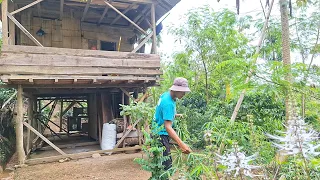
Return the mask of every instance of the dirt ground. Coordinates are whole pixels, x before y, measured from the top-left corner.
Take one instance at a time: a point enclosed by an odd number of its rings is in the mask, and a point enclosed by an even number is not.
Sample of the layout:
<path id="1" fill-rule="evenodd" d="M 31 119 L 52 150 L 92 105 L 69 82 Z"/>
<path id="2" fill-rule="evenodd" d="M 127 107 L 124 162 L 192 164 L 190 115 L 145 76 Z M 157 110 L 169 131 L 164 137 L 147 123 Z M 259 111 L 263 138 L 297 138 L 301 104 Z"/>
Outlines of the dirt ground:
<path id="1" fill-rule="evenodd" d="M 140 166 L 132 161 L 136 158 L 141 158 L 143 154 L 139 153 L 133 154 L 117 154 L 109 156 L 104 156 L 97 158 L 93 158 L 81 159 L 76 161 L 72 161 L 61 163 L 55 163 L 43 164 L 35 165 L 17 169 L 14 174 L 14 179 L 17 180 L 78 180 L 141 180 L 146 180 L 151 176 L 148 172 L 141 170 Z"/>

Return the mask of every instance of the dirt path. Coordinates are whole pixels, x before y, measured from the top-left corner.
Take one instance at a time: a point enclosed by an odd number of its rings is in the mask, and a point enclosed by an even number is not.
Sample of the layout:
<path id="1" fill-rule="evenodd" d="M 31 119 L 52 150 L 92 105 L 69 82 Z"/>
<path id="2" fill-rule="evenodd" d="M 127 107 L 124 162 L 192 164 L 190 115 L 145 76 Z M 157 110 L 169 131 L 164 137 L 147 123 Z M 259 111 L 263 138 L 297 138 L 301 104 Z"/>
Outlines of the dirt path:
<path id="1" fill-rule="evenodd" d="M 141 153 L 134 154 L 119 154 L 108 156 L 104 156 L 97 158 L 93 158 L 81 159 L 77 161 L 73 161 L 61 163 L 57 163 L 43 164 L 31 166 L 19 169 L 15 173 L 15 180 L 129 180 L 146 180 L 151 176 L 148 172 L 141 170 L 140 166 L 132 161 L 136 158 L 142 157 Z"/>

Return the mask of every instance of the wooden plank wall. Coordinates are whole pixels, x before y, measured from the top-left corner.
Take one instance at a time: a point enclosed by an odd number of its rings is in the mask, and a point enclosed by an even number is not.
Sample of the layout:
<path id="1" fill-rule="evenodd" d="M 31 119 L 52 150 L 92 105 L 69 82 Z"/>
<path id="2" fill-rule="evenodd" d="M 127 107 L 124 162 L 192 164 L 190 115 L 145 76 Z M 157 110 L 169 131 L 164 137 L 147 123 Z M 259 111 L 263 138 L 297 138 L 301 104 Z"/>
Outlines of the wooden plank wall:
<path id="1" fill-rule="evenodd" d="M 88 131 L 89 137 L 90 137 L 96 140 L 98 140 L 98 130 L 97 107 L 97 101 L 96 94 L 90 94 L 88 97 L 89 116 L 89 133 Z"/>
<path id="2" fill-rule="evenodd" d="M 21 12 L 21 22 L 24 27 L 42 44 L 46 47 L 73 48 L 71 49 L 88 49 L 88 40 L 98 40 L 97 44 L 100 45 L 99 41 L 116 42 L 118 46 L 120 36 L 122 40 L 121 43 L 120 51 L 126 52 L 130 52 L 133 48 L 133 44 L 130 44 L 129 39 L 135 35 L 132 29 L 116 27 L 118 28 L 103 25 L 99 26 L 95 24 L 84 23 L 86 22 L 81 23 L 80 19 L 73 18 L 71 15 L 66 14 L 61 21 L 57 20 L 46 19 L 42 19 L 37 17 L 33 17 L 32 9 Z M 19 31 L 20 33 L 20 43 L 18 40 L 18 45 L 35 45 L 23 32 Z M 36 33 L 40 28 L 47 33 L 43 36 L 37 36 Z"/>

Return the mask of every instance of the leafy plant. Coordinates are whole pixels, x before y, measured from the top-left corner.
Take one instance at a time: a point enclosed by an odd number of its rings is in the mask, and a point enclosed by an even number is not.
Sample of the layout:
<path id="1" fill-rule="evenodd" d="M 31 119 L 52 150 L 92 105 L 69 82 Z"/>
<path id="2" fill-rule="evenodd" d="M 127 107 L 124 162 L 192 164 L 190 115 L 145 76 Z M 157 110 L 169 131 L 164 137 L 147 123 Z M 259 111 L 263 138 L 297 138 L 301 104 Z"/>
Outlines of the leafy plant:
<path id="1" fill-rule="evenodd" d="M 161 144 L 160 137 L 157 133 L 161 131 L 161 127 L 157 126 L 156 122 L 153 122 L 152 126 L 151 130 L 152 129 L 151 133 L 149 133 L 144 130 L 143 131 L 144 136 L 146 140 L 142 148 L 147 157 L 145 158 L 139 158 L 135 159 L 136 162 L 141 165 L 142 169 L 151 172 L 151 176 L 148 180 L 167 180 L 170 175 L 170 173 L 165 170 L 163 165 L 161 164 L 170 158 L 167 156 L 163 156 L 163 152 L 165 151 L 165 147 Z"/>
<path id="2" fill-rule="evenodd" d="M 132 123 L 134 123 L 139 120 L 141 121 L 138 123 L 138 127 L 140 127 L 141 128 L 144 123 L 147 122 L 151 122 L 152 119 L 154 114 L 154 108 L 151 107 L 150 104 L 142 102 L 138 102 L 140 103 L 133 103 L 129 105 L 124 105 L 120 104 L 122 110 L 120 113 L 121 116 L 130 116 Z"/>

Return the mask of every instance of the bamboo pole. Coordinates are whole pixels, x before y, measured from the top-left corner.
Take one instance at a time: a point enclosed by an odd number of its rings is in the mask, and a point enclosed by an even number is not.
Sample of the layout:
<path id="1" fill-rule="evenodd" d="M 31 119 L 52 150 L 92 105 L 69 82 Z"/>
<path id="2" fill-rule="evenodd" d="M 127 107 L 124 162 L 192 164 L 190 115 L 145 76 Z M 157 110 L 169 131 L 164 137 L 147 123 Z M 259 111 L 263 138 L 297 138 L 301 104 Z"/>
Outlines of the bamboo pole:
<path id="1" fill-rule="evenodd" d="M 24 164 L 25 160 L 25 154 L 23 140 L 23 113 L 24 115 L 23 110 L 23 90 L 21 85 L 18 85 L 17 100 L 17 113 L 15 123 L 16 121 L 16 150 L 18 157 L 19 165 Z"/>
<path id="2" fill-rule="evenodd" d="M 262 43 L 264 39 L 265 35 L 269 20 L 272 9 L 274 2 L 274 0 L 272 0 L 269 7 L 270 7 L 267 14 L 266 18 L 261 34 L 258 45 L 256 48 L 256 52 L 255 52 L 253 64 L 256 64 L 257 59 L 262 45 Z M 232 115 L 231 120 L 232 124 L 234 122 L 236 118 L 241 105 L 243 101 L 244 97 L 246 93 L 246 89 L 244 89 L 241 93 L 234 110 Z M 246 79 L 245 84 L 248 84 L 252 75 L 253 71 L 253 69 L 250 69 L 248 77 Z"/>
<path id="3" fill-rule="evenodd" d="M 152 48 L 152 54 L 156 54 L 157 52 L 157 45 L 156 30 L 156 20 L 155 5 L 156 4 L 152 3 L 151 8 L 151 20 L 153 33 Z"/>

